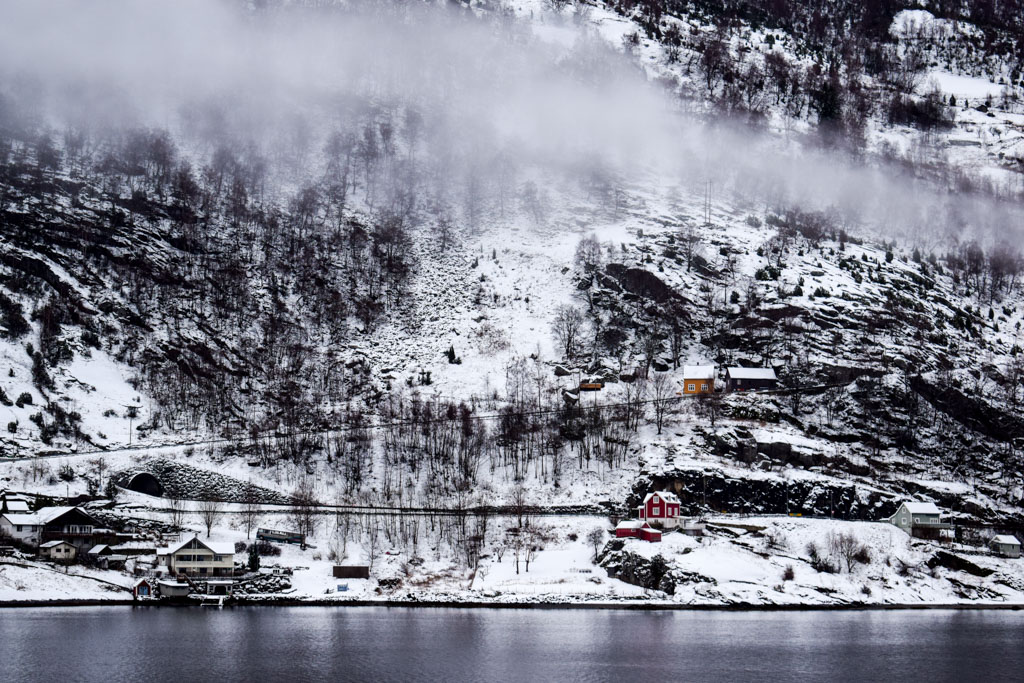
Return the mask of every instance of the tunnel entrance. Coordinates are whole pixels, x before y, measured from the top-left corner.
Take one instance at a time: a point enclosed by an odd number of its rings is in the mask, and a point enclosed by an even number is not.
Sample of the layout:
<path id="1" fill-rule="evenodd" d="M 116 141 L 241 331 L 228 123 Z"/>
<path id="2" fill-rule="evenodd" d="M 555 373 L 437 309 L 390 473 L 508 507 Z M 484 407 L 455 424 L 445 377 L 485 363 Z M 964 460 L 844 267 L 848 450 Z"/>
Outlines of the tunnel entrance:
<path id="1" fill-rule="evenodd" d="M 130 490 L 142 493 L 147 495 L 159 497 L 163 495 L 163 488 L 157 478 L 151 474 L 146 472 L 142 472 L 132 476 L 128 483 L 126 488 Z"/>

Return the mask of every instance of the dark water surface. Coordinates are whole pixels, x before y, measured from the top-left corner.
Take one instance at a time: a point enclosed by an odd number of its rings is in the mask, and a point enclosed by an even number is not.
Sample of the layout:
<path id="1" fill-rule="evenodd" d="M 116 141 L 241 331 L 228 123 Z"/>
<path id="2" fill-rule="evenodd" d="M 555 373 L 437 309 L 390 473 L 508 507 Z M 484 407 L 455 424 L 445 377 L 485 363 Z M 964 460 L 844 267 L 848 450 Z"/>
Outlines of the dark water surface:
<path id="1" fill-rule="evenodd" d="M 526 610 L 296 607 L 182 608 L 83 607 L 79 608 L 0 609 L 0 682 L 41 681 L 333 681 L 659 681 L 886 681 L 1024 681 L 1024 611 L 648 612 L 605 610 Z"/>

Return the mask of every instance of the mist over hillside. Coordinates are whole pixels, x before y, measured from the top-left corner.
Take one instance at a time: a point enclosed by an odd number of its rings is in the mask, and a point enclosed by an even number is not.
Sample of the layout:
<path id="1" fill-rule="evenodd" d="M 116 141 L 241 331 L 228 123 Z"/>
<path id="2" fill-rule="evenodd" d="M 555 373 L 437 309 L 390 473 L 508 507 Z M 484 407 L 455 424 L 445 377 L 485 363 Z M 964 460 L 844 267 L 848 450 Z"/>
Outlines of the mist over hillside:
<path id="1" fill-rule="evenodd" d="M 959 10 L 875 5 L 777 3 L 759 13 L 731 3 L 349 3 L 107 2 L 97 4 L 6 2 L 0 42 L 0 417 L 5 456 L 107 451 L 112 459 L 129 443 L 219 442 L 200 456 L 209 467 L 251 462 L 260 484 L 286 491 L 305 485 L 318 500 L 403 500 L 425 505 L 492 494 L 503 500 L 528 494 L 536 504 L 621 504 L 656 484 L 692 488 L 696 473 L 713 472 L 723 504 L 779 513 L 782 486 L 796 486 L 808 511 L 839 500 L 845 515 L 874 518 L 906 493 L 942 497 L 976 520 L 1019 520 L 1022 374 L 1020 289 L 1022 212 L 1020 68 L 1012 52 L 999 48 L 1021 28 L 994 15 L 956 18 L 976 29 L 942 33 Z M 676 402 L 684 364 L 761 365 L 777 367 L 785 394 Z M 850 44 L 822 23 L 826 9 L 846 18 Z M 55 482 L 56 473 L 37 464 L 9 477 Z M 970 89 L 972 101 L 930 87 L 939 78 Z M 587 378 L 605 383 L 599 395 L 579 394 Z M 919 51 L 925 23 L 937 37 Z M 1001 96 L 981 97 L 995 76 Z"/>

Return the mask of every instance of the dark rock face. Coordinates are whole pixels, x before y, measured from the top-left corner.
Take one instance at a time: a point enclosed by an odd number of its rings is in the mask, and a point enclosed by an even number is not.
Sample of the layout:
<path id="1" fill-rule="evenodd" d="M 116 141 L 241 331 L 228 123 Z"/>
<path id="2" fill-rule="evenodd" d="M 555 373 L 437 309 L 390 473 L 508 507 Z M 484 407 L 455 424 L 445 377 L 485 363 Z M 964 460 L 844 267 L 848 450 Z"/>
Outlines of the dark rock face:
<path id="1" fill-rule="evenodd" d="M 959 571 L 971 574 L 972 576 L 986 577 L 995 572 L 990 569 L 983 568 L 961 557 L 945 551 L 940 550 L 931 558 L 927 561 L 927 565 L 932 568 L 939 566 L 955 571 Z"/>
<path id="2" fill-rule="evenodd" d="M 615 263 L 609 263 L 606 267 L 606 273 L 624 290 L 630 293 L 653 301 L 660 304 L 677 301 L 682 299 L 672 288 L 651 272 L 640 268 L 635 268 Z"/>
<path id="3" fill-rule="evenodd" d="M 911 388 L 940 410 L 970 429 L 978 431 L 993 439 L 1000 441 L 1010 441 L 1024 437 L 1024 420 L 978 400 L 969 397 L 954 387 L 933 385 L 918 375 L 911 379 Z"/>
<path id="4" fill-rule="evenodd" d="M 627 583 L 648 589 L 661 591 L 669 595 L 674 595 L 678 586 L 691 583 L 707 583 L 716 586 L 716 580 L 697 573 L 683 571 L 671 566 L 660 554 L 649 559 L 624 549 L 626 543 L 621 539 L 614 539 L 607 544 L 598 557 L 598 564 L 607 570 L 609 577 L 621 580 Z"/>
<path id="5" fill-rule="evenodd" d="M 845 519 L 877 520 L 892 514 L 898 506 L 897 498 L 849 485 L 821 482 L 734 478 L 717 471 L 673 470 L 637 480 L 629 500 L 630 506 L 637 506 L 649 491 L 664 490 L 675 492 L 680 498 L 683 514 L 695 515 L 710 510 L 772 514 L 794 514 L 828 516 Z"/>

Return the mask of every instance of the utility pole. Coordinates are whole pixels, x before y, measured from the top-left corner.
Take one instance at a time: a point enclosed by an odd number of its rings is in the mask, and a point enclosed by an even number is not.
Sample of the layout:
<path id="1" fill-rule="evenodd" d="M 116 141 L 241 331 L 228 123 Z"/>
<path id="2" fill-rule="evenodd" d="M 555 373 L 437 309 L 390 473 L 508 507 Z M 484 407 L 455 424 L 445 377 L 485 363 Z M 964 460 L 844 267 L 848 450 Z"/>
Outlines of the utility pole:
<path id="1" fill-rule="evenodd" d="M 125 406 L 126 410 L 126 415 L 129 421 L 129 429 L 128 434 L 129 438 L 128 445 L 130 446 L 132 443 L 132 421 L 138 417 L 138 407 L 133 405 L 128 405 L 130 406 Z"/>

